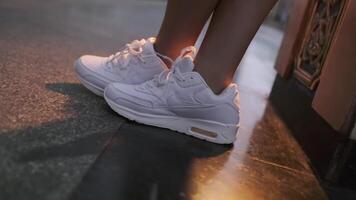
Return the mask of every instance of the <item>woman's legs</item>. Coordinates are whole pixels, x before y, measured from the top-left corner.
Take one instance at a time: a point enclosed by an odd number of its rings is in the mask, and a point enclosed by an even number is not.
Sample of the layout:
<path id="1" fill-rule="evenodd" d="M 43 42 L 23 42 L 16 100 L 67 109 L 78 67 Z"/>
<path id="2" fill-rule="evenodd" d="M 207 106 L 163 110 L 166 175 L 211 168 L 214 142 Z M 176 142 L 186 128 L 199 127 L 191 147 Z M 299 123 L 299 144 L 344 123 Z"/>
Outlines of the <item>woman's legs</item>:
<path id="1" fill-rule="evenodd" d="M 264 19 L 275 4 L 277 0 L 220 0 L 215 10 L 210 24 L 200 49 L 195 60 L 195 71 L 199 72 L 213 91 L 218 94 L 229 84 L 231 83 L 234 73 L 246 50 Z"/>
<path id="2" fill-rule="evenodd" d="M 179 54 L 181 49 L 194 44 L 207 20 L 214 10 L 214 13 L 209 27 L 195 61 L 195 70 L 203 76 L 207 83 L 215 93 L 220 93 L 232 80 L 235 71 L 252 39 L 265 18 L 277 0 L 200 0 L 169 0 L 167 6 L 165 16 L 156 41 L 155 46 L 156 51 L 175 59 Z"/>
<path id="3" fill-rule="evenodd" d="M 175 59 L 179 55 L 182 48 L 193 45 L 196 41 L 199 35 L 207 20 L 213 11 L 219 1 L 220 0 L 168 0 L 165 16 L 158 35 L 155 44 L 155 50 L 160 53 L 170 57 L 170 58 Z"/>

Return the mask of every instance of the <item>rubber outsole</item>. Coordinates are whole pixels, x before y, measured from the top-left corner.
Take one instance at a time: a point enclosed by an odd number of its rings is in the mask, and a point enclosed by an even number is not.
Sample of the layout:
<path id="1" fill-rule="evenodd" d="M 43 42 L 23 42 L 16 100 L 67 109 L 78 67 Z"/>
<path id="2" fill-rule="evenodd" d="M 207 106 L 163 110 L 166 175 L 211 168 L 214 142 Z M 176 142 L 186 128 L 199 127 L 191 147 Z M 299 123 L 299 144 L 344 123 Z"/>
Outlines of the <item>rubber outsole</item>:
<path id="1" fill-rule="evenodd" d="M 238 125 L 225 124 L 217 122 L 205 120 L 183 118 L 179 117 L 167 116 L 155 115 L 144 113 L 140 113 L 129 108 L 119 105 L 110 99 L 106 97 L 105 92 L 104 93 L 104 97 L 109 106 L 116 112 L 120 115 L 125 117 L 133 121 L 144 124 L 149 125 L 156 126 L 168 129 L 182 133 L 204 140 L 214 143 L 221 144 L 229 144 L 233 143 L 236 139 L 236 135 L 238 131 L 239 127 Z M 216 134 L 207 134 L 203 132 L 214 133 Z M 203 131 L 196 131 L 201 130 Z"/>
<path id="2" fill-rule="evenodd" d="M 77 76 L 81 83 L 89 90 L 95 94 L 101 97 L 104 97 L 104 89 L 99 88 L 101 87 L 96 86 L 93 84 L 87 81 L 78 74 L 77 75 Z"/>

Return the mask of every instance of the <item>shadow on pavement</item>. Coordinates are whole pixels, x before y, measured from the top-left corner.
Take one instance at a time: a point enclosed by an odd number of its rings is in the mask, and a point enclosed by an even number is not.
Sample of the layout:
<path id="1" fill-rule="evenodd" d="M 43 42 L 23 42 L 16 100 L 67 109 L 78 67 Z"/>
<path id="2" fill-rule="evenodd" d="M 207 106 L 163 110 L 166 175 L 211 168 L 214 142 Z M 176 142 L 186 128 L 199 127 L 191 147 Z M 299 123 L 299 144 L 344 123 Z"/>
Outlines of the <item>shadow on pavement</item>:
<path id="1" fill-rule="evenodd" d="M 19 157 L 18 161 L 22 162 L 39 161 L 49 159 L 80 156 L 84 155 L 97 154 L 102 148 L 106 141 L 110 140 L 111 136 L 123 121 L 123 119 L 112 117 L 115 113 L 108 107 L 103 99 L 91 93 L 79 84 L 62 83 L 57 84 L 48 84 L 47 89 L 70 96 L 69 102 L 65 104 L 65 112 L 74 112 L 76 116 L 63 121 L 44 124 L 38 127 L 29 128 L 20 131 L 27 135 L 32 133 L 40 138 L 35 137 L 32 139 L 40 140 L 42 136 L 46 138 L 46 132 L 54 135 L 53 139 L 54 139 L 61 135 L 62 139 L 77 137 L 69 142 L 58 145 L 42 146 L 34 148 L 23 154 Z M 104 126 L 108 123 L 117 124 L 113 126 Z M 107 132 L 111 132 L 111 134 L 106 134 Z"/>
<path id="2" fill-rule="evenodd" d="M 208 168 L 211 169 L 206 172 L 206 177 L 212 177 L 216 175 L 224 165 L 228 158 L 232 145 L 218 145 L 203 141 L 169 130 L 138 124 L 134 122 L 129 122 L 122 125 L 114 138 L 88 172 L 72 196 L 71 200 L 98 199 L 104 199 L 108 200 L 121 199 L 189 199 L 196 189 L 197 184 L 203 184 L 210 178 L 206 178 L 192 180 L 192 166 L 201 170 Z M 197 160 L 204 160 L 210 157 L 216 157 L 223 154 L 215 163 L 207 162 L 200 162 Z"/>
<path id="3" fill-rule="evenodd" d="M 50 106 L 58 108 L 60 112 L 70 113 L 69 117 L 59 120 L 47 122 L 34 126 L 29 126 L 0 133 L 0 186 L 1 190 L 0 195 L 0 199 L 66 199 L 70 193 L 78 184 L 87 170 L 93 163 L 97 157 L 102 151 L 125 120 L 112 112 L 103 99 L 92 94 L 79 84 L 73 83 L 57 83 L 46 85 L 47 89 L 69 97 L 65 98 L 57 95 L 51 95 L 51 99 L 46 99 L 51 105 Z M 57 114 L 58 110 L 52 113 Z"/>
<path id="4" fill-rule="evenodd" d="M 45 196 L 64 196 L 60 199 L 66 199 L 71 191 L 70 199 L 187 199 L 196 189 L 193 183 L 197 181 L 203 184 L 207 179 L 191 181 L 192 166 L 200 168 L 210 168 L 206 175 L 208 177 L 214 176 L 224 165 L 233 146 L 217 145 L 172 131 L 155 127 L 129 122 L 110 110 L 103 99 L 92 94 L 79 84 L 65 83 L 47 84 L 48 89 L 70 97 L 64 108 L 65 112 L 75 113 L 75 117 L 17 131 L 16 140 L 23 140 L 19 144 L 31 143 L 26 148 L 18 149 L 14 155 L 14 160 L 18 166 L 39 165 L 43 171 L 32 173 L 30 167 L 21 168 L 26 175 L 17 181 L 23 181 L 27 187 L 20 185 L 8 189 L 9 197 L 32 199 L 41 199 Z M 198 160 L 219 157 L 216 162 L 210 162 L 209 166 Z M 23 192 L 17 196 L 13 195 L 16 190 L 29 192 Z M 92 157 L 89 160 L 81 160 L 88 155 Z M 56 167 L 46 165 L 53 162 Z M 67 160 L 71 161 L 68 165 Z"/>

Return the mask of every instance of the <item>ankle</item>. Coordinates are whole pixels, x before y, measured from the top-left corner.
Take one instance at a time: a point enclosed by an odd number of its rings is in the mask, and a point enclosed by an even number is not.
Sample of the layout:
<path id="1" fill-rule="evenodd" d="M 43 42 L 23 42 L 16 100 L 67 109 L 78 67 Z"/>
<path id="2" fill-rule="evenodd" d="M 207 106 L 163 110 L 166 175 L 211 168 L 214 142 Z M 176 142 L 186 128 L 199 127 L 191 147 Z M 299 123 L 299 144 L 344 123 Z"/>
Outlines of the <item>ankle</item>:
<path id="1" fill-rule="evenodd" d="M 219 83 L 221 84 L 214 83 L 216 84 L 211 84 L 207 83 L 210 88 L 215 95 L 219 95 L 220 94 L 227 88 L 229 84 L 224 83 L 224 84 Z"/>
<path id="2" fill-rule="evenodd" d="M 228 78 L 222 79 L 218 78 L 220 77 L 212 76 L 210 73 L 208 74 L 198 72 L 202 77 L 206 83 L 207 85 L 211 90 L 214 94 L 218 95 L 222 93 L 232 82 L 232 79 Z"/>

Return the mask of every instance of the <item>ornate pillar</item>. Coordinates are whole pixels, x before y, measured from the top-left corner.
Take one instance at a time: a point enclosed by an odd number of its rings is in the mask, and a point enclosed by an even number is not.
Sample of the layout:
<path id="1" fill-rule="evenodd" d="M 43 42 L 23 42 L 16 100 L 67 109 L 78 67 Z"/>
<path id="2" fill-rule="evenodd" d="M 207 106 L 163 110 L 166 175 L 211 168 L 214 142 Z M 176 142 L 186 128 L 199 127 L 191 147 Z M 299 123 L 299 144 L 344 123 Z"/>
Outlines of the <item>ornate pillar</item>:
<path id="1" fill-rule="evenodd" d="M 294 61 L 294 76 L 306 86 L 312 90 L 315 90 L 318 84 L 323 66 L 337 27 L 346 4 L 347 0 L 314 0 L 310 5 L 312 8 L 311 16 L 306 29 L 301 47 Z"/>
<path id="2" fill-rule="evenodd" d="M 277 59 L 276 66 L 278 73 L 270 98 L 273 104 L 283 117 L 291 131 L 310 159 L 314 167 L 318 171 L 319 175 L 330 182 L 336 183 L 341 174 L 347 173 L 346 162 L 354 163 L 356 144 L 355 138 L 356 114 L 356 42 L 356 0 L 294 0 L 294 5 L 290 14 L 281 48 Z"/>

